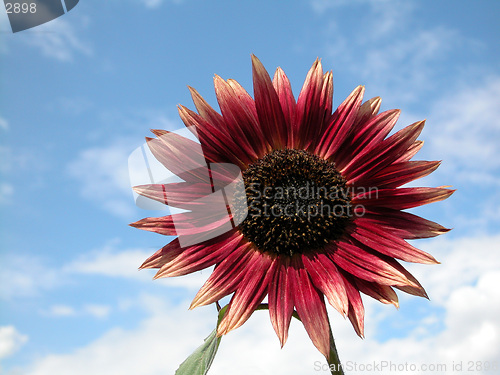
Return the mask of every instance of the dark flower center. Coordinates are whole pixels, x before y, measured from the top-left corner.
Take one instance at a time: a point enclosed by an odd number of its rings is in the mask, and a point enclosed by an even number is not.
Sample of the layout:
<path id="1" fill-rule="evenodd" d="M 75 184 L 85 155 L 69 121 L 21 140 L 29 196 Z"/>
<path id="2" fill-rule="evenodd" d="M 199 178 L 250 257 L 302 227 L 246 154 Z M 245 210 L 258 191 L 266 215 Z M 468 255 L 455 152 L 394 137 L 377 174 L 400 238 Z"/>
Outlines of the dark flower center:
<path id="1" fill-rule="evenodd" d="M 282 255 L 290 255 L 322 249 L 330 241 L 338 239 L 343 233 L 351 215 L 350 193 L 347 188 L 346 181 L 331 163 L 317 156 L 302 150 L 285 149 L 273 151 L 249 166 L 243 173 L 248 209 L 248 215 L 239 227 L 244 236 L 262 251 Z"/>

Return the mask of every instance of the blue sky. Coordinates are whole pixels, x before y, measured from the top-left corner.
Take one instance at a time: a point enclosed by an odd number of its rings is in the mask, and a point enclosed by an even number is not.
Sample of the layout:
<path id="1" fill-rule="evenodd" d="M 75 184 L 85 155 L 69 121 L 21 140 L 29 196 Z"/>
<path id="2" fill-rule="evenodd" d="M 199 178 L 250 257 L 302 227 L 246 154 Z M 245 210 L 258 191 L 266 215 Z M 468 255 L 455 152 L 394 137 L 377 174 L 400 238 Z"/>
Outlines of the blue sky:
<path id="1" fill-rule="evenodd" d="M 333 70 L 336 106 L 360 83 L 366 86 L 365 98 L 381 95 L 383 109 L 402 108 L 398 129 L 419 119 L 428 119 L 421 137 L 426 143 L 416 159 L 444 160 L 439 170 L 415 185 L 431 186 L 452 185 L 459 190 L 448 200 L 414 211 L 455 230 L 437 239 L 416 241 L 416 245 L 435 255 L 441 266 L 408 265 L 430 294 L 431 301 L 400 295 L 400 310 L 364 299 L 367 310 L 365 340 L 358 339 L 349 323 L 330 310 L 334 333 L 342 361 L 361 364 L 388 362 L 416 364 L 424 375 L 421 365 L 446 364 L 448 373 L 462 373 L 451 365 L 463 361 L 463 373 L 468 373 L 469 361 L 482 364 L 476 373 L 492 374 L 485 367 L 494 360 L 500 366 L 500 260 L 498 254 L 500 214 L 500 70 L 499 29 L 500 3 L 493 1 L 312 0 L 283 2 L 256 1 L 248 2 L 178 0 L 109 0 L 104 2 L 82 1 L 66 15 L 38 27 L 12 35 L 4 9 L 0 10 L 1 103 L 0 108 L 0 205 L 2 222 L 0 276 L 0 375 L 173 374 L 178 365 L 212 330 L 216 313 L 212 305 L 188 312 L 189 303 L 211 270 L 180 278 L 151 281 L 153 273 L 136 269 L 147 256 L 166 243 L 167 238 L 130 228 L 127 223 L 156 214 L 136 208 L 128 182 L 127 157 L 141 144 L 151 128 L 181 129 L 176 104 L 193 107 L 186 84 L 195 87 L 214 107 L 213 74 L 236 79 L 251 93 L 251 52 L 257 55 L 271 73 L 280 65 L 289 76 L 296 96 L 315 57 L 321 57 L 325 70 Z M 257 311 L 246 324 L 224 338 L 210 374 L 328 373 L 314 366 L 323 361 L 298 322 L 293 322 L 288 343 L 281 350 L 266 313 Z"/>

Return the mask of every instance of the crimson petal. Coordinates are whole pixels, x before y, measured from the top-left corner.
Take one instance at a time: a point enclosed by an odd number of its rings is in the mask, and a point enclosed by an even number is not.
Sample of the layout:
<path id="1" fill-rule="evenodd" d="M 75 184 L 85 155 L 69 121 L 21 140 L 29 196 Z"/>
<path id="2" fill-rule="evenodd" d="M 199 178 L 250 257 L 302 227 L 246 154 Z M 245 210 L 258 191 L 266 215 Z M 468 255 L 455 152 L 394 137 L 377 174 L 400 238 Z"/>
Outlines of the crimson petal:
<path id="1" fill-rule="evenodd" d="M 174 259 L 162 265 L 160 269 L 157 273 L 154 278 L 179 276 L 198 271 L 211 266 L 222 261 L 226 257 L 236 248 L 243 237 L 240 233 L 235 230 L 223 235 L 196 245 L 191 246 L 184 248 L 182 252 Z"/>
<path id="2" fill-rule="evenodd" d="M 216 266 L 213 272 L 205 283 L 197 293 L 191 304 L 190 310 L 198 306 L 207 305 L 215 302 L 235 291 L 243 278 L 246 274 L 248 269 L 248 264 L 255 262 L 255 258 L 261 255 L 252 248 L 250 243 L 242 241 L 237 248 Z"/>
<path id="3" fill-rule="evenodd" d="M 447 198 L 456 191 L 455 190 L 443 188 L 417 187 L 413 188 L 384 189 L 377 190 L 375 198 L 373 191 L 365 192 L 355 196 L 352 200 L 352 204 L 355 206 L 359 204 L 370 208 L 373 207 L 384 207 L 396 210 L 403 210 L 443 200 Z"/>
<path id="4" fill-rule="evenodd" d="M 295 135 L 297 131 L 296 108 L 296 102 L 294 97 L 289 79 L 281 68 L 278 67 L 273 78 L 273 85 L 277 93 L 281 106 L 287 127 L 288 131 L 287 142 L 287 148 L 295 148 Z"/>
<path id="5" fill-rule="evenodd" d="M 367 220 L 363 217 L 355 220 L 353 227 L 350 233 L 351 236 L 375 251 L 404 261 L 428 264 L 435 264 L 439 263 L 436 259 L 429 254 L 409 244 L 403 239 L 393 234 L 388 230 L 380 226 L 375 221 Z"/>
<path id="6" fill-rule="evenodd" d="M 258 254 L 261 256 L 253 258 L 248 265 L 247 272 L 240 284 L 240 288 L 237 289 L 230 301 L 226 312 L 217 329 L 217 335 L 220 336 L 244 324 L 262 301 L 267 293 L 270 282 L 273 276 L 276 264 L 276 260 L 265 254 Z"/>
<path id="7" fill-rule="evenodd" d="M 348 311 L 348 300 L 347 296 L 341 275 L 336 266 L 326 254 L 319 253 L 314 255 L 303 255 L 303 262 L 309 274 L 314 285 L 325 295 L 332 306 L 344 316 L 346 316 Z"/>
<path id="8" fill-rule="evenodd" d="M 294 305 L 293 290 L 290 286 L 291 281 L 290 272 L 290 259 L 287 257 L 277 259 L 277 267 L 269 288 L 269 293 L 268 297 L 269 305 L 269 312 L 272 325 L 280 341 L 282 348 L 287 339 L 289 327 L 294 309 Z"/>
<path id="9" fill-rule="evenodd" d="M 291 286 L 294 291 L 294 302 L 298 314 L 308 334 L 316 348 L 327 358 L 329 357 L 330 347 L 330 340 L 329 333 L 330 331 L 326 309 L 322 294 L 314 287 L 301 259 L 298 257 L 292 258 Z"/>
<path id="10" fill-rule="evenodd" d="M 285 119 L 278 95 L 275 89 L 268 73 L 260 61 L 252 54 L 252 65 L 255 103 L 260 125 L 262 128 L 265 138 L 270 142 L 273 149 L 281 149 L 286 147 L 287 143 L 287 128 Z"/>

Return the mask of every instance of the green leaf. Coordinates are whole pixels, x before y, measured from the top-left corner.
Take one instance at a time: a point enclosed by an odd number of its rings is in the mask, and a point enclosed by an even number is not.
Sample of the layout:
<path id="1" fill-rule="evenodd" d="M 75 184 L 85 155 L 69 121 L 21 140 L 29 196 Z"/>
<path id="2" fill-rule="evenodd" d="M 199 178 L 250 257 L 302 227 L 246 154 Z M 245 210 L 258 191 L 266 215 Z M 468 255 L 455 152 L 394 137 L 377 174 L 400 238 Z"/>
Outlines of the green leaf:
<path id="1" fill-rule="evenodd" d="M 216 354 L 221 338 L 216 336 L 216 328 L 205 340 L 203 344 L 199 347 L 181 364 L 175 374 L 176 375 L 203 375 L 207 374 L 210 367 Z"/>
<path id="2" fill-rule="evenodd" d="M 217 328 L 211 332 L 211 333 L 205 340 L 203 344 L 196 349 L 179 367 L 175 373 L 175 375 L 206 375 L 208 372 L 217 352 L 222 337 L 217 337 Z M 219 311 L 217 327 L 222 319 L 228 306 L 226 306 Z"/>

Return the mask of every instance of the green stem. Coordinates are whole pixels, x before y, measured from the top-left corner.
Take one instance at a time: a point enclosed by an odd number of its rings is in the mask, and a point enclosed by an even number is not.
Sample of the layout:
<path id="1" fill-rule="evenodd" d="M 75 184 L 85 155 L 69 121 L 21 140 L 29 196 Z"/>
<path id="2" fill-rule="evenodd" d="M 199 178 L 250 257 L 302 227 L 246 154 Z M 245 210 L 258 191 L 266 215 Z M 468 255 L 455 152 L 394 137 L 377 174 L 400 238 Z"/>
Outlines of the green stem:
<path id="1" fill-rule="evenodd" d="M 328 321 L 329 330 L 330 344 L 330 349 L 329 358 L 326 358 L 329 366 L 330 371 L 332 375 L 344 375 L 344 374 L 338 354 L 332 332 L 331 327 Z M 255 310 L 268 310 L 269 307 L 268 304 L 260 304 Z M 293 317 L 300 321 L 301 320 L 297 312 L 294 310 L 292 314 Z"/>

